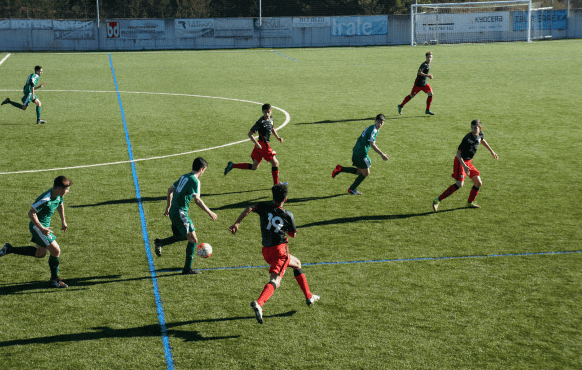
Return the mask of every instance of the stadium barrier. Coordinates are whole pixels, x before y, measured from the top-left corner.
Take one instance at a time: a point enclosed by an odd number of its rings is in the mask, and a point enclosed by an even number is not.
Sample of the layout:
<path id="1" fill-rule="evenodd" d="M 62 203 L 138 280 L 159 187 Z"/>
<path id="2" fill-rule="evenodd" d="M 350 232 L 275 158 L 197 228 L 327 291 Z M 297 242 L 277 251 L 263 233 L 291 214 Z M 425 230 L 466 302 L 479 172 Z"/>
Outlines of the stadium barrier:
<path id="1" fill-rule="evenodd" d="M 121 19 L 101 20 L 98 25 L 96 20 L 46 20 L 14 19 L 0 20 L 0 51 L 75 51 L 132 50 L 200 49 L 265 48 L 352 46 L 393 45 L 403 45 L 410 44 L 410 15 L 381 15 L 377 16 L 312 17 L 250 18 L 194 19 Z M 582 9 L 570 10 L 566 28 L 554 29 L 550 26 L 545 32 L 545 38 L 559 39 L 568 38 L 582 38 Z"/>

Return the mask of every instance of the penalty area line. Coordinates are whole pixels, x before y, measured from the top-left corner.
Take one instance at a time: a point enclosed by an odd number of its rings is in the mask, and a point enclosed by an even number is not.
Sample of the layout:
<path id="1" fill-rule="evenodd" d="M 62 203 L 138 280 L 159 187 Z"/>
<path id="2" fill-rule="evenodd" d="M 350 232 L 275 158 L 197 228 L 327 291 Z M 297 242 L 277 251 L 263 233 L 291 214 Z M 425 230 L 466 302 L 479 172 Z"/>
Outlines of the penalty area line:
<path id="1" fill-rule="evenodd" d="M 11 56 L 11 54 L 7 54 L 0 62 L 0 66 L 1 65 L 5 62 L 7 58 Z"/>

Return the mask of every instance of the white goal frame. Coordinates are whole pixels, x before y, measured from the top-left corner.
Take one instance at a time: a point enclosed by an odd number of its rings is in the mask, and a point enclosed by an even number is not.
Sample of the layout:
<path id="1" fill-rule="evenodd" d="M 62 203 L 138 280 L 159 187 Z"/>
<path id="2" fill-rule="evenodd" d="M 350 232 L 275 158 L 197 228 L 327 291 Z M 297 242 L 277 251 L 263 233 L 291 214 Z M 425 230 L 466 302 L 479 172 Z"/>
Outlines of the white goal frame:
<path id="1" fill-rule="evenodd" d="M 460 9 L 465 8 L 484 9 L 491 8 L 491 13 L 495 13 L 495 7 L 527 6 L 526 36 L 523 41 L 531 42 L 531 20 L 532 4 L 531 0 L 509 0 L 505 1 L 491 1 L 477 2 L 455 3 L 425 4 L 411 4 L 411 46 L 415 46 L 417 44 L 417 40 L 415 40 L 415 31 L 417 16 L 422 15 L 427 13 L 419 12 L 419 9 L 424 8 L 424 9 L 431 8 L 437 13 L 442 9 Z M 435 29 L 434 33 L 438 36 L 439 28 L 438 19 L 435 14 L 435 24 L 431 24 Z M 427 41 L 427 43 L 439 43 L 438 37 L 436 37 L 432 40 Z M 449 34 L 454 34 L 468 33 L 470 32 L 460 31 L 457 33 L 454 31 L 449 31 Z M 475 35 L 484 32 L 477 30 L 472 33 Z M 509 19 L 508 21 L 511 28 L 513 20 Z M 509 41 L 521 41 L 518 39 L 506 40 Z M 509 29 L 508 33 L 511 32 L 515 32 Z M 454 17 L 453 13 L 450 17 Z M 490 40 L 485 40 L 483 41 L 487 42 Z M 453 24 L 452 28 L 456 27 Z M 475 42 L 473 41 L 465 41 L 468 42 Z M 463 41 L 458 42 L 462 43 Z"/>

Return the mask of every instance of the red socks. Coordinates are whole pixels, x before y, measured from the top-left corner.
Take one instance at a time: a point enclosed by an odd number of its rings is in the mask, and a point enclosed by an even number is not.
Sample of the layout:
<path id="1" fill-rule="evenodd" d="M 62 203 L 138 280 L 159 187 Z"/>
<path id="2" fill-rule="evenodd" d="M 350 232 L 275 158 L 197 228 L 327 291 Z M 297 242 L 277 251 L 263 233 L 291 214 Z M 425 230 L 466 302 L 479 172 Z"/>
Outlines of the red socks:
<path id="1" fill-rule="evenodd" d="M 262 307 L 268 300 L 273 294 L 275 290 L 275 286 L 273 283 L 269 283 L 267 284 L 266 284 L 262 292 L 257 300 L 257 303 Z"/>
<path id="2" fill-rule="evenodd" d="M 311 293 L 305 276 L 300 269 L 297 270 L 294 270 L 294 272 L 295 278 L 299 286 L 303 292 L 307 300 L 308 299 L 312 297 L 312 293 Z"/>
<path id="3" fill-rule="evenodd" d="M 428 110 L 430 109 L 433 98 L 434 97 L 431 96 L 427 97 L 426 105 L 426 109 Z"/>
<path id="4" fill-rule="evenodd" d="M 438 200 L 441 201 L 443 200 L 455 192 L 458 188 L 457 184 L 453 184 L 439 196 Z"/>
<path id="5" fill-rule="evenodd" d="M 250 170 L 252 168 L 252 164 L 248 163 L 237 163 L 232 165 L 232 168 L 242 169 L 246 169 Z"/>
<path id="6" fill-rule="evenodd" d="M 408 102 L 411 100 L 410 95 L 407 95 L 404 99 L 402 103 L 401 102 L 401 107 L 402 107 Z"/>
<path id="7" fill-rule="evenodd" d="M 468 200 L 469 203 L 472 203 L 475 199 L 479 191 L 479 188 L 473 186 L 470 192 L 470 194 Z"/>
<path id="8" fill-rule="evenodd" d="M 279 172 L 278 167 L 272 167 L 272 175 L 274 183 L 274 185 L 277 185 L 279 182 Z"/>

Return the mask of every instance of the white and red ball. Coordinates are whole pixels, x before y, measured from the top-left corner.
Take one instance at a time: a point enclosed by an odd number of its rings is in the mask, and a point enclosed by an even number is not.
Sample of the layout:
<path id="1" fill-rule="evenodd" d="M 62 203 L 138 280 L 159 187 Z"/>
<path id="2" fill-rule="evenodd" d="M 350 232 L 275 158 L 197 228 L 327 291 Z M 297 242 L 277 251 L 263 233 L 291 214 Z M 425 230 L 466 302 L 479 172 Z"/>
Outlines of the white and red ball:
<path id="1" fill-rule="evenodd" d="M 207 243 L 200 243 L 196 248 L 196 252 L 199 257 L 204 258 L 209 258 L 212 254 L 213 250 L 211 245 Z"/>

